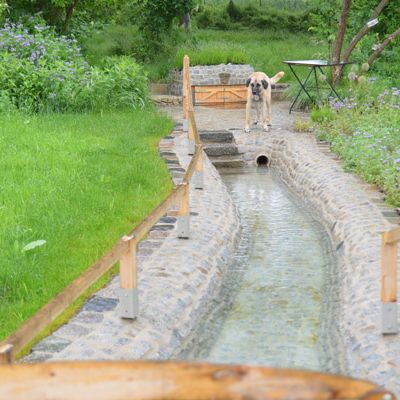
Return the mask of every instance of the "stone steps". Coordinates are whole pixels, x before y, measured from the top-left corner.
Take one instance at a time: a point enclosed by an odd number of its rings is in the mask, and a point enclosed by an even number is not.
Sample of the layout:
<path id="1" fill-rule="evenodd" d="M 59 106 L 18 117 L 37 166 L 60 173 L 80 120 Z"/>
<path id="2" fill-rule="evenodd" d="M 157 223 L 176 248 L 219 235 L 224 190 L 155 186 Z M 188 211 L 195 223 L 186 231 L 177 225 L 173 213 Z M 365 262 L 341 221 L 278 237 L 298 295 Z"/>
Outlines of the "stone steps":
<path id="1" fill-rule="evenodd" d="M 200 131 L 199 133 L 201 141 L 205 144 L 208 143 L 223 143 L 225 144 L 230 143 L 234 143 L 234 138 L 233 134 L 229 131 L 225 130 L 218 130 L 214 131 Z"/>
<path id="2" fill-rule="evenodd" d="M 210 158 L 210 160 L 216 168 L 235 168 L 242 167 L 245 165 L 244 160 L 240 157 L 218 156 L 220 157 L 214 157 Z"/>
<path id="3" fill-rule="evenodd" d="M 210 160 L 216 168 L 236 168 L 244 166 L 244 160 L 239 152 L 232 132 L 225 130 L 217 130 L 213 131 L 199 131 L 200 138 L 204 146 L 204 150 Z"/>
<path id="4" fill-rule="evenodd" d="M 238 155 L 239 153 L 236 144 L 226 143 L 217 143 L 219 144 L 205 145 L 204 144 L 204 149 L 205 153 L 210 157 L 221 156 L 227 155 L 225 156 L 231 156 Z"/>

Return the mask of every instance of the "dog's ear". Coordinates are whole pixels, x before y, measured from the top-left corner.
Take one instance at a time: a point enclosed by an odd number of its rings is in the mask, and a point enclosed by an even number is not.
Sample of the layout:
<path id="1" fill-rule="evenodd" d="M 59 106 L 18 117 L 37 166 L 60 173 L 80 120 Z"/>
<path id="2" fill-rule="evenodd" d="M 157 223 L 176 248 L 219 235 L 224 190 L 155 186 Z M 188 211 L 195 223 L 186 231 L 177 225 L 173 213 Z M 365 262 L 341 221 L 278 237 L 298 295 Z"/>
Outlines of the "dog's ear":
<path id="1" fill-rule="evenodd" d="M 251 80 L 251 78 L 248 78 L 246 82 L 246 87 L 249 87 Z"/>
<path id="2" fill-rule="evenodd" d="M 265 89 L 269 88 L 268 87 L 268 83 L 265 79 L 261 81 L 264 88 Z"/>

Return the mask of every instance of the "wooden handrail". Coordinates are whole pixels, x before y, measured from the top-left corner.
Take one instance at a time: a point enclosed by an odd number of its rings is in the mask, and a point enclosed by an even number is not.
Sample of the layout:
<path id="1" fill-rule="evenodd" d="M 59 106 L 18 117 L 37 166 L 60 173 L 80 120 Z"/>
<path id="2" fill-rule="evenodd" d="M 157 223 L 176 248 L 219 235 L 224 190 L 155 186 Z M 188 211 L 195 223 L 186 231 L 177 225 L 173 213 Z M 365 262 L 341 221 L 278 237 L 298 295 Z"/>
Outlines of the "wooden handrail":
<path id="1" fill-rule="evenodd" d="M 252 366 L 221 365 L 201 363 L 140 361 L 132 362 L 78 362 L 48 363 L 28 365 L 0 366 L 0 398 L 14 400 L 36 400 L 40 399 L 69 400 L 84 400 L 91 399 L 102 400 L 121 399 L 206 400 L 210 399 L 223 400 L 253 399 L 268 400 L 299 399 L 304 400 L 353 399 L 374 400 L 386 398 L 396 400 L 394 395 L 370 382 L 342 376 L 315 372 Z"/>

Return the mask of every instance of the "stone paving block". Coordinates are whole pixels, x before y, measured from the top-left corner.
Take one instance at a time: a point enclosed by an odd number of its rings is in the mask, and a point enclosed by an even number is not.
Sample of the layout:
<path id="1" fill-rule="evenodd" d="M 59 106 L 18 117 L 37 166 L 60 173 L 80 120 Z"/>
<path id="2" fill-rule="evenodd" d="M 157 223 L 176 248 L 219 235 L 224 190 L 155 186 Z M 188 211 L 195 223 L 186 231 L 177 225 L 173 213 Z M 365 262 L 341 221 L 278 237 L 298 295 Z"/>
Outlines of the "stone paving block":
<path id="1" fill-rule="evenodd" d="M 84 312 L 85 311 L 102 312 L 114 310 L 119 302 L 117 299 L 113 298 L 108 298 L 97 296 L 93 296 L 83 307 Z"/>

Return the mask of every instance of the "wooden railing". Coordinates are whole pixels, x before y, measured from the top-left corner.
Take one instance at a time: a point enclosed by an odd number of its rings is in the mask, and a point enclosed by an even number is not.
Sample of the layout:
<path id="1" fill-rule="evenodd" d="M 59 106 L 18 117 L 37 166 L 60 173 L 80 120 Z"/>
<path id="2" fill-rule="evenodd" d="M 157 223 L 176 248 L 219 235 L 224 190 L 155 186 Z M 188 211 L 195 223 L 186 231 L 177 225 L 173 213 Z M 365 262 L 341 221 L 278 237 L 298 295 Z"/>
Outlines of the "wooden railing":
<path id="1" fill-rule="evenodd" d="M 118 309 L 121 317 L 133 319 L 137 317 L 139 310 L 137 268 L 136 256 L 138 243 L 144 238 L 156 222 L 173 208 L 178 208 L 175 212 L 178 218 L 177 225 L 178 238 L 188 238 L 190 233 L 190 200 L 189 191 L 192 184 L 197 189 L 203 189 L 203 147 L 199 138 L 193 109 L 189 71 L 189 58 L 185 56 L 183 85 L 184 89 L 183 108 L 185 123 L 188 129 L 188 154 L 193 154 L 181 183 L 175 187 L 167 198 L 159 205 L 130 232 L 121 238 L 109 252 L 89 267 L 86 271 L 46 304 L 12 334 L 0 343 L 0 363 L 10 363 L 20 351 L 24 348 L 50 324 L 87 289 L 109 270 L 116 262 L 120 262 L 120 304 Z"/>
<path id="2" fill-rule="evenodd" d="M 397 297 L 397 265 L 398 243 L 400 240 L 400 226 L 390 231 L 382 233 L 381 240 L 381 291 L 382 313 L 382 324 L 381 329 L 383 334 L 394 334 L 398 333 Z"/>

